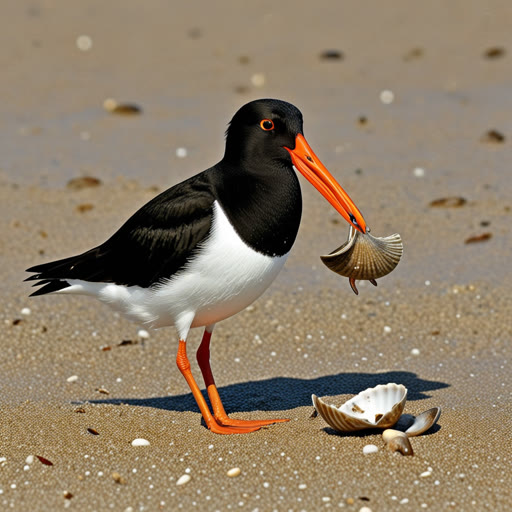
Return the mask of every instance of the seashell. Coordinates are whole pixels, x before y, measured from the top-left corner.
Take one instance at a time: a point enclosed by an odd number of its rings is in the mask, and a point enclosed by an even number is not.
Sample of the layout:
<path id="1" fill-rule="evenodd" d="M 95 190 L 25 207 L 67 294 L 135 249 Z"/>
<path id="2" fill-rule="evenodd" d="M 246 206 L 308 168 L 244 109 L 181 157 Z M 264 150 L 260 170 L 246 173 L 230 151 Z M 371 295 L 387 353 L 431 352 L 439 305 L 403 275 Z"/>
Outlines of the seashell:
<path id="1" fill-rule="evenodd" d="M 397 451 L 404 455 L 413 455 L 413 450 L 408 437 L 404 432 L 397 430 L 392 429 L 388 429 L 383 432 L 382 436 L 388 448 L 392 451 Z"/>
<path id="2" fill-rule="evenodd" d="M 369 280 L 376 286 L 375 280 L 388 274 L 395 269 L 401 258 L 403 251 L 403 245 L 400 235 L 396 233 L 387 237 L 381 238 L 372 236 L 369 232 L 363 234 L 351 226 L 347 242 L 328 255 L 321 256 L 321 260 L 328 268 L 342 276 L 349 278 L 353 291 L 358 294 L 355 284 L 355 280 Z"/>
<path id="3" fill-rule="evenodd" d="M 425 411 L 419 415 L 415 418 L 413 424 L 404 432 L 408 437 L 412 437 L 420 435 L 429 430 L 437 421 L 441 413 L 441 407 L 435 407 Z"/>
<path id="4" fill-rule="evenodd" d="M 328 405 L 315 395 L 312 395 L 313 404 L 320 415 L 333 429 L 343 432 L 350 432 L 370 428 L 387 428 L 393 426 L 401 416 L 406 402 L 407 390 L 404 385 L 390 383 L 385 385 L 379 385 L 373 388 L 369 388 L 363 391 L 337 408 L 333 405 Z"/>

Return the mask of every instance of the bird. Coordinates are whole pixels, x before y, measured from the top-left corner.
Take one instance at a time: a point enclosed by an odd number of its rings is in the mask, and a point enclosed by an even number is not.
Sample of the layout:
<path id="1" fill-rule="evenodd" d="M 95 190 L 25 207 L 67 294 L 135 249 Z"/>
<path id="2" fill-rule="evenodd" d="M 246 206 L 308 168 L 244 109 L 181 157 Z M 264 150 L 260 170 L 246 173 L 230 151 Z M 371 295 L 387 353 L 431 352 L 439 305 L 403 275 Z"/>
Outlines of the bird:
<path id="1" fill-rule="evenodd" d="M 174 326 L 178 335 L 177 366 L 188 384 L 208 429 L 216 434 L 245 434 L 288 419 L 248 420 L 230 418 L 223 407 L 210 365 L 210 343 L 215 324 L 247 308 L 267 289 L 283 267 L 296 238 L 302 214 L 302 194 L 296 169 L 317 189 L 354 229 L 365 233 L 367 229 L 363 216 L 348 195 L 317 157 L 304 137 L 302 112 L 289 102 L 274 99 L 260 99 L 245 104 L 236 112 L 226 130 L 224 156 L 218 163 L 159 194 L 138 210 L 105 242 L 81 254 L 27 268 L 33 274 L 25 280 L 37 282 L 32 286 L 41 286 L 30 296 L 77 294 L 93 296 L 134 321 L 153 328 Z M 192 373 L 186 345 L 190 330 L 197 327 L 205 328 L 196 356 L 211 406 L 211 410 Z"/>

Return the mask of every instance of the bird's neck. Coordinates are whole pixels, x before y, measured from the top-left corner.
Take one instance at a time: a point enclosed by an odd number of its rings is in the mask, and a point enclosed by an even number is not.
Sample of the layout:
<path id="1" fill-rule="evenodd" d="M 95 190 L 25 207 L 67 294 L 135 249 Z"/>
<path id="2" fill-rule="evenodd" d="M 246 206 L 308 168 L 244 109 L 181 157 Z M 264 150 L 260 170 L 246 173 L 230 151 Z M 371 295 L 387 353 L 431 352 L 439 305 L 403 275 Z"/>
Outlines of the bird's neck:
<path id="1" fill-rule="evenodd" d="M 234 228 L 247 245 L 260 253 L 271 256 L 281 256 L 289 252 L 296 238 L 302 213 L 302 198 L 298 179 L 291 165 L 273 163 L 269 165 L 262 164 L 253 168 L 236 168 L 228 163 L 222 162 L 218 166 L 218 174 L 215 183 L 220 204 Z"/>

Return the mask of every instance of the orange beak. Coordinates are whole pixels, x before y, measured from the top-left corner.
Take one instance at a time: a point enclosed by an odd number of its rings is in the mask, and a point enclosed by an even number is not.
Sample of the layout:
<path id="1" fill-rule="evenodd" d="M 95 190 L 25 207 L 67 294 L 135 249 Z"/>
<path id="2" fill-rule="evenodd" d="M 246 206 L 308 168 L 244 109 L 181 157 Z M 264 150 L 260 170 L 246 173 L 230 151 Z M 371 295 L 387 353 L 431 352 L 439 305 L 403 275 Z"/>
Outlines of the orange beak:
<path id="1" fill-rule="evenodd" d="M 290 154 L 293 164 L 301 173 L 353 227 L 363 233 L 366 233 L 366 223 L 362 215 L 348 195 L 317 157 L 307 142 L 302 134 L 297 134 L 294 149 L 285 148 Z"/>

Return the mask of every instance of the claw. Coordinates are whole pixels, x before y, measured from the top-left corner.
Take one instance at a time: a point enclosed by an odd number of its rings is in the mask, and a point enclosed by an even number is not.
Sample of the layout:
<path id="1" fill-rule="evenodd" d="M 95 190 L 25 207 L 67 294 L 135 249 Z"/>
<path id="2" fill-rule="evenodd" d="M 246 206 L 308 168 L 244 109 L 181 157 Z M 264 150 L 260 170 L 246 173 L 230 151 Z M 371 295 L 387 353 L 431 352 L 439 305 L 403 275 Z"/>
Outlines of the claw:
<path id="1" fill-rule="evenodd" d="M 377 283 L 375 279 L 369 279 L 370 283 L 375 286 L 377 286 Z"/>

